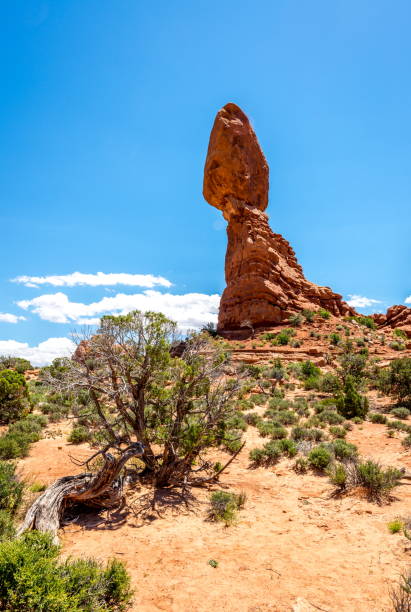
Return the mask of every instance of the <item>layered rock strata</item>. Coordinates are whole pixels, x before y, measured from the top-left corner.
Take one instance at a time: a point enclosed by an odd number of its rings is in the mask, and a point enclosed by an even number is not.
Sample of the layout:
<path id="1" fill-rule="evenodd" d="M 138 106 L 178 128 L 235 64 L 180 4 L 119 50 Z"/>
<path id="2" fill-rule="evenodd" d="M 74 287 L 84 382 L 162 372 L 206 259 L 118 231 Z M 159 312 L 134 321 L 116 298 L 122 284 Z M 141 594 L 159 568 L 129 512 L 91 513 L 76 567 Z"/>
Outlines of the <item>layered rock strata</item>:
<path id="1" fill-rule="evenodd" d="M 205 199 L 213 206 L 221 210 L 228 223 L 227 229 L 228 243 L 225 264 L 226 287 L 221 298 L 218 326 L 220 332 L 241 329 L 247 323 L 254 327 L 271 326 L 285 321 L 291 314 L 302 310 L 324 308 L 336 316 L 356 314 L 343 300 L 341 296 L 327 287 L 317 286 L 306 279 L 291 246 L 280 234 L 273 233 L 269 226 L 268 217 L 264 212 L 268 204 L 269 172 L 268 166 L 255 134 L 247 117 L 237 105 L 229 103 L 218 112 L 212 129 L 205 166 L 203 192 Z"/>

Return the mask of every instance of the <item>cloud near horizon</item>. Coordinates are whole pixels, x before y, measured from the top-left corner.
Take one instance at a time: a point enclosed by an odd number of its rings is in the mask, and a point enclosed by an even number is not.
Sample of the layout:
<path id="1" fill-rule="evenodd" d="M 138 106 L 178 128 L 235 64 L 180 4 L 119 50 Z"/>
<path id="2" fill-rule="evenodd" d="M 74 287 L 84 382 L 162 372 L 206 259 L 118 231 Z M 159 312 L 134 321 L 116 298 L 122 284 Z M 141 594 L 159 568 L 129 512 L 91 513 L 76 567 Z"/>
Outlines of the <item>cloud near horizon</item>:
<path id="1" fill-rule="evenodd" d="M 406 298 L 405 297 L 404 303 L 407 304 L 411 304 L 411 295 L 409 296 Z"/>
<path id="2" fill-rule="evenodd" d="M 216 294 L 212 295 L 192 293 L 177 295 L 151 290 L 136 294 L 127 294 L 119 293 L 112 297 L 104 297 L 100 301 L 88 304 L 77 302 L 72 302 L 65 293 L 45 294 L 29 300 L 18 301 L 17 305 L 23 309 L 38 315 L 41 319 L 56 323 L 70 323 L 94 325 L 98 323 L 101 316 L 105 314 L 126 314 L 133 310 L 162 312 L 177 323 L 180 329 L 184 330 L 198 328 L 209 322 L 217 322 L 220 296 Z"/>
<path id="3" fill-rule="evenodd" d="M 150 288 L 157 286 L 171 287 L 172 283 L 163 277 L 150 274 L 107 273 L 99 272 L 93 274 L 89 274 L 78 272 L 64 275 L 36 276 L 19 276 L 11 280 L 11 282 L 22 284 L 28 287 L 38 288 L 41 285 L 49 285 L 59 287 L 89 286 L 93 287 L 102 286 L 113 286 L 117 285 L 136 286 Z"/>
<path id="4" fill-rule="evenodd" d="M 348 305 L 354 308 L 366 308 L 376 305 L 374 304 L 379 304 L 383 303 L 379 300 L 368 298 L 364 296 L 356 295 L 349 295 L 350 300 L 347 300 Z"/>
<path id="5" fill-rule="evenodd" d="M 58 337 L 54 338 L 50 338 L 40 343 L 36 346 L 31 346 L 27 343 L 10 340 L 0 340 L 0 354 L 3 355 L 19 357 L 27 359 L 35 366 L 41 367 L 50 364 L 55 358 L 59 357 L 70 356 L 74 351 L 76 347 L 75 343 L 67 337 Z"/>
<path id="6" fill-rule="evenodd" d="M 12 323 L 14 324 L 18 322 L 19 321 L 25 320 L 27 319 L 23 316 L 19 316 L 14 314 L 8 313 L 0 313 L 0 322 Z"/>

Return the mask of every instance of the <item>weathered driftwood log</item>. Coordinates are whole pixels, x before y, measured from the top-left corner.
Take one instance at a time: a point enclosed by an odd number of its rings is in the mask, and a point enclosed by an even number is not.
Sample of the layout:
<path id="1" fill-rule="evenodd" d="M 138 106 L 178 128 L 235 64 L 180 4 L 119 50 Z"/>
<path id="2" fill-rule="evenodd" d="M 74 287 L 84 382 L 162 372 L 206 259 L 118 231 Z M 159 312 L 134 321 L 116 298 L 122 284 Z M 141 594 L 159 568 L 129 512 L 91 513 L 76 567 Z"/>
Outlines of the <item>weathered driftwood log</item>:
<path id="1" fill-rule="evenodd" d="M 66 507 L 78 503 L 83 503 L 106 508 L 112 508 L 119 504 L 122 498 L 122 483 L 119 477 L 122 469 L 129 459 L 143 454 L 143 446 L 139 443 L 134 443 L 124 450 L 118 459 L 108 452 L 103 453 L 104 465 L 98 473 L 83 473 L 78 475 L 62 477 L 49 486 L 46 490 L 33 504 L 28 510 L 23 523 L 19 530 L 18 534 L 31 529 L 52 533 L 56 541 L 61 519 Z"/>

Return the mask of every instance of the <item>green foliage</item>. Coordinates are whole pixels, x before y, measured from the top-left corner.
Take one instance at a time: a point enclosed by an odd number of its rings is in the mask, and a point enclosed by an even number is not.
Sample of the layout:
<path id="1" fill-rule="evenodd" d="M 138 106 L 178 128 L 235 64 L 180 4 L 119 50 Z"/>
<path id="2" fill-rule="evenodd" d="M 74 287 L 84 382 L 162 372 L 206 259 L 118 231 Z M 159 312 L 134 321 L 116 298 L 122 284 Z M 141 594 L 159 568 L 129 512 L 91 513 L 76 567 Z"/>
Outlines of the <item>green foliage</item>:
<path id="1" fill-rule="evenodd" d="M 345 418 L 348 419 L 355 417 L 359 417 L 364 418 L 368 411 L 368 400 L 365 396 L 361 396 L 356 389 L 354 382 L 354 378 L 350 375 L 348 375 L 345 381 L 343 391 L 336 399 L 336 404 L 338 412 Z"/>
<path id="2" fill-rule="evenodd" d="M 82 444 L 83 442 L 87 442 L 91 439 L 92 435 L 89 429 L 88 429 L 82 425 L 76 425 L 71 431 L 68 437 L 67 436 L 67 441 L 73 444 Z"/>
<path id="3" fill-rule="evenodd" d="M 368 328 L 369 329 L 375 330 L 377 326 L 376 325 L 375 321 L 370 317 L 364 316 L 359 316 L 355 317 L 355 319 L 358 323 Z"/>
<path id="4" fill-rule="evenodd" d="M 357 464 L 357 475 L 359 484 L 366 488 L 369 494 L 370 498 L 376 501 L 380 501 L 384 498 L 388 496 L 394 487 L 398 486 L 402 475 L 401 471 L 396 468 L 390 467 L 384 468 L 379 464 L 371 459 Z"/>
<path id="5" fill-rule="evenodd" d="M 330 339 L 330 343 L 335 346 L 339 345 L 341 341 L 341 337 L 339 333 L 334 332 L 332 333 L 331 333 L 329 337 Z"/>
<path id="6" fill-rule="evenodd" d="M 411 434 L 408 434 L 402 441 L 402 445 L 407 449 L 411 448 Z"/>
<path id="7" fill-rule="evenodd" d="M 0 542 L 13 538 L 15 534 L 15 530 L 12 516 L 8 511 L 0 509 Z"/>
<path id="8" fill-rule="evenodd" d="M 401 532 L 404 526 L 404 522 L 403 521 L 399 519 L 395 519 L 395 520 L 389 522 L 388 525 L 388 530 L 389 530 L 391 534 L 395 534 Z"/>
<path id="9" fill-rule="evenodd" d="M 42 415 L 34 415 L 30 414 L 26 418 L 11 424 L 7 433 L 0 437 L 0 459 L 13 459 L 26 456 L 28 452 L 31 443 L 38 441 L 41 436 L 41 430 L 47 423 L 47 419 Z"/>
<path id="10" fill-rule="evenodd" d="M 298 473 L 306 473 L 308 470 L 309 465 L 308 460 L 304 457 L 298 457 L 295 462 L 295 463 L 293 467 L 294 471 Z"/>
<path id="11" fill-rule="evenodd" d="M 26 381 L 23 375 L 11 369 L 0 370 L 0 422 L 8 423 L 18 419 L 27 414 L 30 409 L 30 404 Z"/>
<path id="12" fill-rule="evenodd" d="M 329 372 L 328 372 L 323 375 L 319 378 L 318 388 L 320 392 L 327 393 L 338 393 L 341 388 L 341 384 L 337 376 Z"/>
<path id="13" fill-rule="evenodd" d="M 331 313 L 327 310 L 322 308 L 318 310 L 318 312 L 319 316 L 326 320 L 330 318 L 331 317 Z"/>
<path id="14" fill-rule="evenodd" d="M 401 338 L 406 339 L 407 339 L 407 335 L 404 330 L 400 329 L 394 329 L 393 331 L 393 335 L 394 335 Z"/>
<path id="15" fill-rule="evenodd" d="M 373 412 L 375 413 L 369 413 L 368 417 L 371 422 L 377 424 L 386 424 L 387 422 L 387 417 L 383 414 Z"/>
<path id="16" fill-rule="evenodd" d="M 230 430 L 225 432 L 224 436 L 222 441 L 223 445 L 227 451 L 233 454 L 240 450 L 242 443 L 242 434 L 241 430 Z"/>
<path id="17" fill-rule="evenodd" d="M 329 450 L 323 445 L 318 446 L 313 448 L 308 455 L 308 460 L 311 466 L 316 469 L 323 471 L 328 467 L 332 460 L 332 456 Z"/>
<path id="18" fill-rule="evenodd" d="M 291 326 L 296 327 L 300 326 L 303 320 L 303 317 L 299 314 L 295 313 L 291 315 L 290 316 L 288 320 L 288 321 Z"/>
<path id="19" fill-rule="evenodd" d="M 59 547 L 52 544 L 50 535 L 32 531 L 15 540 L 2 542 L 0 546 L 0 609 L 12 612 L 30 611 L 59 612 L 119 612 L 127 609 L 131 600 L 130 580 L 122 563 L 115 560 L 109 562 L 105 567 L 96 561 L 83 559 L 79 560 L 68 559 L 62 563 L 58 562 Z"/>
<path id="20" fill-rule="evenodd" d="M 336 426 L 331 426 L 329 429 L 330 434 L 334 437 L 337 438 L 341 439 L 345 438 L 346 434 L 346 431 L 344 427 Z"/>
<path id="21" fill-rule="evenodd" d="M 337 438 L 331 442 L 328 446 L 329 450 L 331 451 L 335 458 L 343 462 L 347 461 L 351 461 L 355 462 L 358 458 L 358 449 L 354 444 L 350 443 L 343 439 Z"/>
<path id="22" fill-rule="evenodd" d="M 22 358 L 9 356 L 0 356 L 0 370 L 10 369 L 15 371 L 23 375 L 27 370 L 31 370 L 34 368 L 28 360 Z"/>
<path id="23" fill-rule="evenodd" d="M 402 420 L 408 419 L 411 413 L 410 410 L 405 407 L 399 407 L 391 409 L 390 414 L 397 418 L 398 419 L 404 419 Z"/>
<path id="24" fill-rule="evenodd" d="M 317 377 L 321 374 L 321 370 L 314 363 L 309 360 L 308 360 L 301 363 L 301 373 L 302 377 L 306 379 L 310 377 Z"/>
<path id="25" fill-rule="evenodd" d="M 282 455 L 286 455 L 293 458 L 297 452 L 297 448 L 293 440 L 281 439 L 279 440 L 273 440 L 267 443 L 261 448 L 251 450 L 249 456 L 250 461 L 255 465 L 271 465 L 277 462 Z"/>
<path id="26" fill-rule="evenodd" d="M 344 421 L 344 417 L 336 411 L 334 410 L 324 410 L 318 414 L 318 419 L 322 422 L 327 423 L 331 425 L 336 425 L 340 424 Z"/>
<path id="27" fill-rule="evenodd" d="M 401 402 L 411 404 L 411 358 L 406 357 L 393 360 L 387 369 L 384 378 L 378 382 L 380 382 L 379 387 L 382 391 L 396 397 Z"/>
<path id="28" fill-rule="evenodd" d="M 277 334 L 272 342 L 275 345 L 285 345 L 289 344 L 290 338 L 296 334 L 295 330 L 286 328 Z"/>
<path id="29" fill-rule="evenodd" d="M 304 318 L 305 318 L 307 322 L 311 322 L 313 321 L 315 316 L 315 312 L 311 310 L 307 309 L 303 309 L 301 313 Z"/>
<path id="30" fill-rule="evenodd" d="M 327 468 L 327 473 L 330 479 L 331 483 L 337 487 L 341 490 L 345 489 L 347 485 L 348 476 L 346 467 L 340 463 L 333 463 Z"/>
<path id="31" fill-rule="evenodd" d="M 16 473 L 16 468 L 14 464 L 3 461 L 0 461 L 0 510 L 5 510 L 13 514 L 17 510 L 21 503 L 24 489 L 24 484 L 17 479 Z"/>
<path id="32" fill-rule="evenodd" d="M 390 595 L 392 606 L 393 612 L 411 612 L 411 571 L 407 574 L 402 575 L 399 583 L 396 589 L 391 590 Z"/>
<path id="33" fill-rule="evenodd" d="M 404 343 L 396 341 L 394 341 L 389 344 L 390 348 L 391 348 L 397 351 L 401 351 L 406 349 L 406 347 Z"/>
<path id="34" fill-rule="evenodd" d="M 211 494 L 210 503 L 209 518 L 214 521 L 219 521 L 224 522 L 227 526 L 232 524 L 235 520 L 237 516 L 237 512 L 244 507 L 246 499 L 245 493 L 238 494 L 233 492 L 221 491 L 216 491 Z"/>
<path id="35" fill-rule="evenodd" d="M 278 442 L 281 452 L 285 454 L 289 457 L 294 457 L 298 452 L 297 446 L 296 446 L 295 442 L 289 439 L 282 439 Z"/>
<path id="36" fill-rule="evenodd" d="M 214 560 L 215 559 L 210 559 L 208 562 L 208 563 L 211 567 L 216 568 L 218 567 L 218 561 Z"/>

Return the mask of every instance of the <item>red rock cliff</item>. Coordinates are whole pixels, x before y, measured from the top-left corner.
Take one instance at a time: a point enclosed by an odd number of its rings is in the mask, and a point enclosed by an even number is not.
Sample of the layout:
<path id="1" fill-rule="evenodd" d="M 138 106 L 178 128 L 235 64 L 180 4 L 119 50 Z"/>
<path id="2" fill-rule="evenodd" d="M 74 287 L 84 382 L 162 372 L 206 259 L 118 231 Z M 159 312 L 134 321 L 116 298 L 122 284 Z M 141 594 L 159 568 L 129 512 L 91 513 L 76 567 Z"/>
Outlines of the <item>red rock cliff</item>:
<path id="1" fill-rule="evenodd" d="M 256 327 L 277 324 L 285 320 L 293 313 L 306 308 L 310 309 L 325 308 L 335 315 L 354 314 L 354 310 L 347 305 L 340 296 L 327 287 L 320 287 L 306 280 L 292 248 L 280 234 L 273 234 L 268 223 L 268 217 L 264 212 L 268 203 L 268 166 L 255 134 L 247 117 L 237 105 L 229 103 L 218 112 L 212 129 L 205 166 L 203 192 L 205 199 L 212 205 L 221 210 L 227 222 L 228 243 L 225 265 L 226 288 L 223 293 L 220 306 L 218 328 L 220 332 L 239 329 L 244 321 L 249 321 Z"/>

